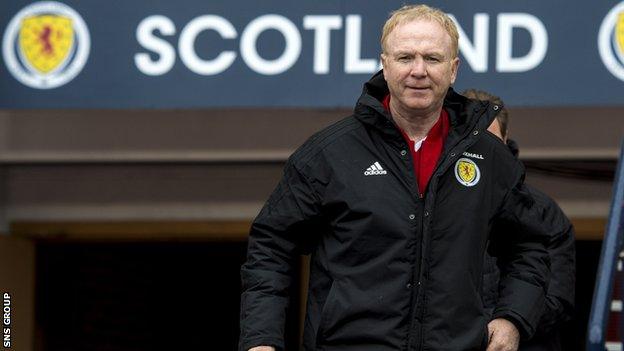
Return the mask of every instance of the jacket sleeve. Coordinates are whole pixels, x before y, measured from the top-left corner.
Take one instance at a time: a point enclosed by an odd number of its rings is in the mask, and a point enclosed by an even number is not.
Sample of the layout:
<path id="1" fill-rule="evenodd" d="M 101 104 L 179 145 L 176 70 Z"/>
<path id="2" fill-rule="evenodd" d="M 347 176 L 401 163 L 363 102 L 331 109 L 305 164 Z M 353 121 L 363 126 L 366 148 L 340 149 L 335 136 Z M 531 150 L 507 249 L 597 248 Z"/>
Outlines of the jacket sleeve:
<path id="1" fill-rule="evenodd" d="M 483 305 L 489 315 L 491 315 L 496 305 L 498 297 L 498 288 L 500 277 L 500 272 L 498 268 L 496 258 L 490 254 L 490 248 L 488 248 L 484 257 L 483 279 L 482 288 L 482 299 Z"/>
<path id="2" fill-rule="evenodd" d="M 240 328 L 239 351 L 246 351 L 253 346 L 266 345 L 273 346 L 280 350 L 284 350 L 284 327 L 289 298 L 289 292 L 296 260 L 303 249 L 304 243 L 314 231 L 316 221 L 320 215 L 318 197 L 309 180 L 289 161 L 286 166 L 283 177 L 252 225 L 249 236 L 247 258 L 241 269 L 242 287 L 240 319 Z"/>
<path id="3" fill-rule="evenodd" d="M 546 307 L 539 323 L 538 333 L 548 333 L 556 326 L 570 319 L 573 312 L 575 296 L 575 235 L 573 226 L 560 208 L 551 198 L 537 190 L 527 186 L 536 201 L 543 204 L 544 211 L 543 224 L 550 229 L 551 236 L 546 248 L 551 259 L 550 272 L 550 281 L 547 292 L 546 301 Z"/>
<path id="4" fill-rule="evenodd" d="M 523 338 L 529 338 L 534 334 L 545 306 L 545 295 L 549 274 L 549 257 L 545 247 L 549 237 L 547 230 L 542 224 L 541 214 L 543 210 L 533 199 L 520 179 L 506 195 L 497 218 L 495 233 L 492 237 L 492 242 L 498 252 L 498 262 L 501 272 L 498 299 L 492 318 L 504 318 L 513 322 L 518 328 Z"/>

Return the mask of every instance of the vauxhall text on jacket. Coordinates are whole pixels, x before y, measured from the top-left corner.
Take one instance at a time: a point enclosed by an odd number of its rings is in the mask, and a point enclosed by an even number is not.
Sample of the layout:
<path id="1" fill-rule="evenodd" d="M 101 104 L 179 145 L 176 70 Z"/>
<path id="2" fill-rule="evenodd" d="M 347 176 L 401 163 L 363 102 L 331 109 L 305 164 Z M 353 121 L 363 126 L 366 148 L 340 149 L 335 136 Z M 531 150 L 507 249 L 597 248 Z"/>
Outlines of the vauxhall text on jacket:
<path id="1" fill-rule="evenodd" d="M 389 93 L 382 74 L 378 72 L 365 87 L 353 115 L 314 135 L 289 158 L 282 179 L 254 222 L 250 233 L 247 262 L 242 266 L 241 330 L 239 351 L 260 345 L 271 345 L 283 350 L 285 312 L 289 301 L 288 291 L 297 255 L 311 252 L 311 267 L 304 335 L 304 350 L 378 351 L 395 350 L 476 350 L 486 348 L 489 317 L 481 300 L 484 255 L 492 223 L 520 228 L 511 235 L 499 235 L 490 239 L 508 250 L 507 264 L 501 282 L 501 291 L 493 317 L 509 318 L 526 336 L 533 333 L 544 304 L 548 257 L 543 244 L 548 237 L 541 232 L 537 208 L 522 184 L 523 168 L 502 143 L 486 130 L 500 107 L 467 99 L 449 90 L 444 105 L 452 125 L 441 157 L 426 190 L 424 198 L 420 198 L 413 172 L 411 156 L 403 137 L 380 102 Z"/>

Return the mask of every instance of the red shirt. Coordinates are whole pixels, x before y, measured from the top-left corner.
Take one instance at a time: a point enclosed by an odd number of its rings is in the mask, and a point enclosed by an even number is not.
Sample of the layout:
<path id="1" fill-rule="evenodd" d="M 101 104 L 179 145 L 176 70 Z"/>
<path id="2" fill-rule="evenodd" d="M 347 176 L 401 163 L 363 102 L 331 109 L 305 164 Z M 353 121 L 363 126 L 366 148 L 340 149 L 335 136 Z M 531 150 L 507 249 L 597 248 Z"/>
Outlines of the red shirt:
<path id="1" fill-rule="evenodd" d="M 401 129 L 400 130 L 409 147 L 412 156 L 414 172 L 418 185 L 419 195 L 422 199 L 428 183 L 436 166 L 442 152 L 446 138 L 449 132 L 449 126 L 450 126 L 448 114 L 443 108 L 439 119 L 432 127 L 423 141 L 418 151 L 415 150 L 416 143 L 409 138 L 405 132 Z M 390 94 L 383 100 L 383 104 L 387 111 L 390 111 L 389 105 L 390 101 Z"/>

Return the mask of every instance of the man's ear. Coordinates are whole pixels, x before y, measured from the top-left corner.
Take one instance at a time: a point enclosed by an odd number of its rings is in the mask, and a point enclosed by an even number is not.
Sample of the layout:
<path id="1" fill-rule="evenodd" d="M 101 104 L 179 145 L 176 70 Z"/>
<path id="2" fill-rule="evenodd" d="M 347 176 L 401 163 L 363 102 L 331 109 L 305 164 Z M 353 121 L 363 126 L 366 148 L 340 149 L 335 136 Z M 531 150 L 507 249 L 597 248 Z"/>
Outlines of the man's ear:
<path id="1" fill-rule="evenodd" d="M 384 68 L 386 67 L 386 63 L 387 57 L 384 53 L 381 53 L 380 56 L 380 60 L 382 67 L 384 78 L 385 80 L 386 78 L 385 73 L 386 73 Z"/>
<path id="2" fill-rule="evenodd" d="M 455 81 L 457 76 L 458 69 L 460 62 L 460 61 L 459 57 L 455 57 L 455 58 L 451 60 L 451 85 L 454 84 Z"/>

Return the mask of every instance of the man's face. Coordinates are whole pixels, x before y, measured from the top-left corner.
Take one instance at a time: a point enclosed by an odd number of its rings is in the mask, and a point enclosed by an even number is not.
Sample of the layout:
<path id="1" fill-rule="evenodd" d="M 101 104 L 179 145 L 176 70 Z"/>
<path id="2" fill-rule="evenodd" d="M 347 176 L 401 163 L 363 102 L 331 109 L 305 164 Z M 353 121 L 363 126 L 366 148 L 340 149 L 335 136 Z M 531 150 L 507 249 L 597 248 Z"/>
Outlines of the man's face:
<path id="1" fill-rule="evenodd" d="M 430 113 L 442 107 L 443 100 L 450 85 L 455 82 L 459 61 L 458 57 L 454 57 L 451 38 L 441 25 L 434 21 L 422 19 L 399 25 L 388 35 L 385 47 L 385 51 L 382 55 L 384 76 L 388 84 L 392 100 L 402 109 L 420 113 Z"/>
<path id="2" fill-rule="evenodd" d="M 505 143 L 507 138 L 503 137 L 501 127 L 499 120 L 496 117 L 487 129 L 489 131 L 495 135 L 499 138 Z"/>

